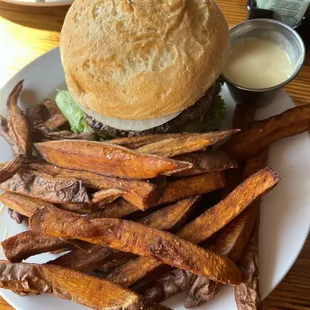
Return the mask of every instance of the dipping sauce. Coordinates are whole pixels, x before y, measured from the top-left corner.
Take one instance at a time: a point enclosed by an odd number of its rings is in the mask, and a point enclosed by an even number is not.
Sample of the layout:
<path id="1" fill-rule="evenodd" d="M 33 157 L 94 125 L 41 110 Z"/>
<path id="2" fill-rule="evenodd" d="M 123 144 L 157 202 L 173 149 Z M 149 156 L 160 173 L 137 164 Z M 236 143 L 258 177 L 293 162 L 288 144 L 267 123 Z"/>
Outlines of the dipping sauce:
<path id="1" fill-rule="evenodd" d="M 252 89 L 260 89 L 272 87 L 277 85 L 288 79 L 292 74 L 294 70 L 293 66 L 286 52 L 278 45 L 272 42 L 262 39 L 252 37 L 254 38 L 248 38 L 238 41 L 231 46 L 228 54 L 226 63 L 224 67 L 223 74 L 227 79 L 239 86 Z"/>

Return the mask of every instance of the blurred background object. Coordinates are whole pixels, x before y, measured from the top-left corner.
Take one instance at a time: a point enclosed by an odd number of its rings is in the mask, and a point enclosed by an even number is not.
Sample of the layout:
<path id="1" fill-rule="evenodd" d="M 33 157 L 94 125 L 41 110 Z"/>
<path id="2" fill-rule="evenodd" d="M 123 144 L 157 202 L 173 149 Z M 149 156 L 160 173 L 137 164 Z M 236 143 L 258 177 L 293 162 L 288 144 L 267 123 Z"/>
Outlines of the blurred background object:
<path id="1" fill-rule="evenodd" d="M 298 32 L 302 38 L 305 45 L 307 51 L 310 47 L 310 0 L 280 0 L 282 1 L 274 0 L 248 0 L 247 6 L 249 19 L 260 18 L 270 18 L 278 20 L 288 25 Z"/>

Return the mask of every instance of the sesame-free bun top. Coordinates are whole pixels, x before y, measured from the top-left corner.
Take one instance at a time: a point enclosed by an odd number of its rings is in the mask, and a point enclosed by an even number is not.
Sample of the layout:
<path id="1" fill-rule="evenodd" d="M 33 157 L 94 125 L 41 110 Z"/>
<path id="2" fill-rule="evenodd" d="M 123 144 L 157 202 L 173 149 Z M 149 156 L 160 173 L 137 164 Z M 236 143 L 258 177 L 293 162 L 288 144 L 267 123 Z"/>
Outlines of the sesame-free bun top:
<path id="1" fill-rule="evenodd" d="M 62 62 L 69 91 L 75 100 L 83 107 L 108 117 L 135 120 L 144 120 L 157 118 L 184 110 L 194 104 L 208 89 L 220 75 L 229 45 L 229 31 L 225 19 L 216 4 L 210 0 L 75 0 L 67 13 L 61 33 L 60 48 Z"/>

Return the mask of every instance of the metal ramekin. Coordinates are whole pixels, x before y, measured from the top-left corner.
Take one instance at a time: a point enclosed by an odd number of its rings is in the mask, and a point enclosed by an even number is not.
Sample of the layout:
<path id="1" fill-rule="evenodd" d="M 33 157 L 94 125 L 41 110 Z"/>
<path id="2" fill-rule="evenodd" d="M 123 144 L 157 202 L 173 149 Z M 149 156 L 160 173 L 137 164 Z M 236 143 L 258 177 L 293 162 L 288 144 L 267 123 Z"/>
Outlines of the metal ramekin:
<path id="1" fill-rule="evenodd" d="M 278 91 L 287 84 L 294 79 L 301 69 L 305 58 L 305 47 L 303 41 L 296 31 L 295 31 L 290 27 L 278 21 L 271 19 L 252 19 L 239 24 L 230 30 L 231 46 L 236 42 L 243 39 L 251 37 L 255 37 L 269 40 L 280 45 L 288 55 L 293 65 L 293 72 L 291 76 L 281 83 L 272 87 L 261 89 L 254 89 L 243 87 L 234 83 L 222 74 L 222 76 L 226 82 L 230 92 L 235 101 L 239 103 L 252 104 L 259 106 L 264 106 L 270 104 L 276 96 Z"/>

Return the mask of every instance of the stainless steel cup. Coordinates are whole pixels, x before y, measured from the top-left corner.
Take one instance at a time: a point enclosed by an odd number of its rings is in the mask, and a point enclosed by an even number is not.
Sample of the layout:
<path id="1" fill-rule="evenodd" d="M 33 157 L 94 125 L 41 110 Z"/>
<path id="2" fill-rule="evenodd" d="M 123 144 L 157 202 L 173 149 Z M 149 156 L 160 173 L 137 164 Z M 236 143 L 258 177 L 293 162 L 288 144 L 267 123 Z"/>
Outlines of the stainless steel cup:
<path id="1" fill-rule="evenodd" d="M 287 54 L 293 66 L 293 71 L 291 76 L 286 80 L 279 84 L 272 87 L 261 89 L 252 89 L 243 87 L 234 83 L 222 74 L 223 79 L 226 81 L 229 91 L 236 102 L 247 104 L 254 104 L 258 106 L 265 106 L 271 103 L 276 96 L 278 91 L 293 79 L 297 75 L 301 68 L 305 59 L 305 49 L 304 44 L 300 36 L 290 27 L 278 21 L 271 19 L 252 19 L 254 20 L 249 20 L 237 25 L 230 30 L 231 46 L 232 46 L 238 41 L 252 37 L 268 40 L 281 46 L 281 47 Z"/>

